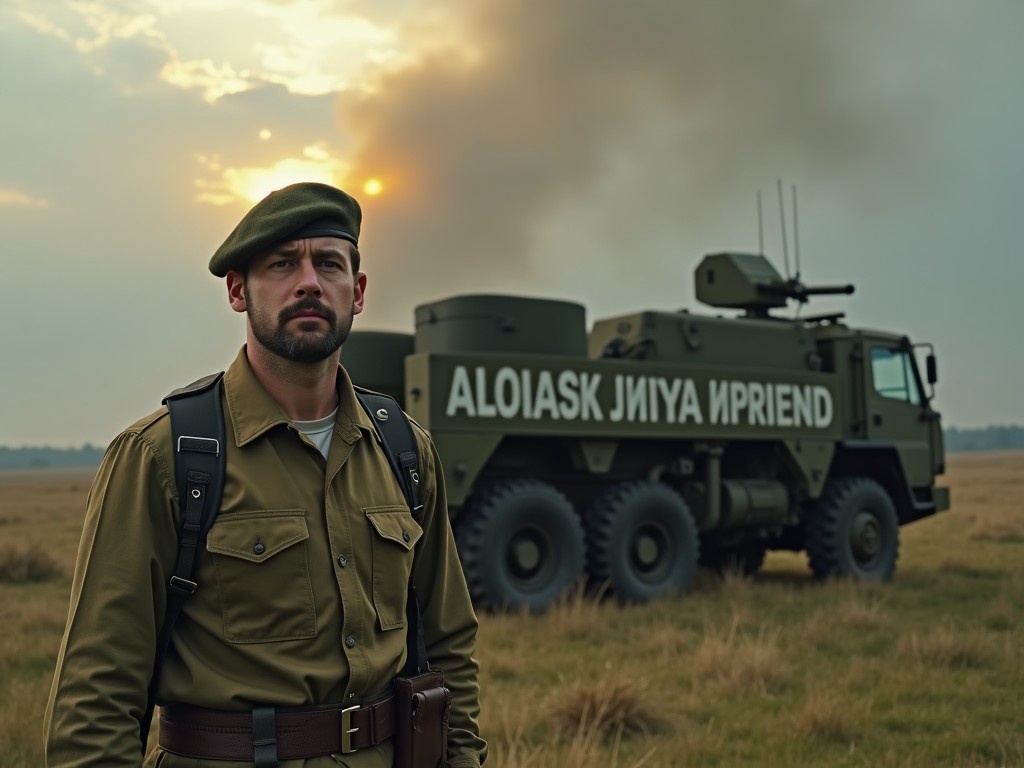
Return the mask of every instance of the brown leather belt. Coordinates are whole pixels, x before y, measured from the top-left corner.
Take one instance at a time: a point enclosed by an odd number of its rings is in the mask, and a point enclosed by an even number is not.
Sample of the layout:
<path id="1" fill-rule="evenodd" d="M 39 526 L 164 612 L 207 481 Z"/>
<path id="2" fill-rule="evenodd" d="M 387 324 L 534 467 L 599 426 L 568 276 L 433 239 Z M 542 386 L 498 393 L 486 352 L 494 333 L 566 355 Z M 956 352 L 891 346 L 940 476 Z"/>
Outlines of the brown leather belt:
<path id="1" fill-rule="evenodd" d="M 280 708 L 275 711 L 276 723 L 277 754 L 280 760 L 300 759 L 334 753 L 348 753 L 379 744 L 393 736 L 395 728 L 395 699 L 391 696 L 361 707 Z M 254 743 L 251 712 L 231 712 L 206 709 L 178 703 L 169 703 L 160 708 L 159 745 L 166 750 L 179 755 L 197 758 L 246 761 L 254 758 Z"/>

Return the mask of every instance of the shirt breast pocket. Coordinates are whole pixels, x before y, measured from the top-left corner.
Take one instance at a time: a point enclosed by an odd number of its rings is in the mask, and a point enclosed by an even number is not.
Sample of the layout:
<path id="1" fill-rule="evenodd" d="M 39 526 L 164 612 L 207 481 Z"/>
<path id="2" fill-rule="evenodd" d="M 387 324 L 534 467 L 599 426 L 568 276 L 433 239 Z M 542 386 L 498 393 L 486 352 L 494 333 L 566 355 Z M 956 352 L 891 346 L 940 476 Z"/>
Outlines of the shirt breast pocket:
<path id="1" fill-rule="evenodd" d="M 218 517 L 208 534 L 206 548 L 212 555 L 220 596 L 225 640 L 237 643 L 259 643 L 316 637 L 316 614 L 307 555 L 308 531 L 303 509 L 242 512 Z"/>
<path id="2" fill-rule="evenodd" d="M 422 530 L 407 506 L 390 506 L 367 508 L 363 510 L 372 528 L 373 601 L 381 630 L 386 630 L 406 627 L 406 606 L 415 545 L 422 535 Z"/>

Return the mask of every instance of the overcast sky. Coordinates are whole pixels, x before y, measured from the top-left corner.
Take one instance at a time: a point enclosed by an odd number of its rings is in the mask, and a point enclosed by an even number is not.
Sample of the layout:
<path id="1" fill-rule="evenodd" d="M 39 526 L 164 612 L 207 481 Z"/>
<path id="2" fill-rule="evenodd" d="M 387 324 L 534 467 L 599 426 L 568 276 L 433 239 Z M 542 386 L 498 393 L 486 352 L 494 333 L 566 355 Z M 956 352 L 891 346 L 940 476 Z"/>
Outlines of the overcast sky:
<path id="1" fill-rule="evenodd" d="M 693 269 L 705 252 L 758 249 L 756 194 L 764 196 L 764 249 L 783 270 L 776 181 L 798 188 L 802 277 L 809 283 L 854 282 L 855 296 L 822 299 L 803 312 L 845 311 L 851 325 L 898 331 L 934 344 L 941 364 L 936 405 L 950 427 L 1024 422 L 1022 317 L 1024 196 L 1024 4 L 1018 0 L 866 0 L 844 3 L 809 0 L 558 0 L 0 0 L 0 446 L 106 444 L 123 427 L 157 407 L 165 392 L 228 364 L 244 338 L 244 319 L 228 309 L 223 283 L 207 273 L 208 258 L 253 202 L 272 189 L 300 179 L 332 182 L 353 192 L 364 203 L 363 265 L 369 276 L 368 307 L 356 327 L 411 330 L 415 305 L 459 292 L 522 293 L 580 301 L 590 320 L 641 309 L 700 309 L 693 296 Z"/>

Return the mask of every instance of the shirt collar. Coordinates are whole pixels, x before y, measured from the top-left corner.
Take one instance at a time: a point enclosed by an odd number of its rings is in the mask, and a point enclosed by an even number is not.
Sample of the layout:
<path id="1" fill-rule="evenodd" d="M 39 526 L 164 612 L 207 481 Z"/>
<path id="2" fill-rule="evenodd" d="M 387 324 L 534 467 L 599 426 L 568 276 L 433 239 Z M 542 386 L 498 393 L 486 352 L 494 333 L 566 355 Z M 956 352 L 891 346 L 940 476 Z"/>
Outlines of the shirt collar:
<path id="1" fill-rule="evenodd" d="M 237 447 L 242 447 L 278 425 L 290 425 L 290 420 L 257 379 L 247 359 L 244 344 L 224 375 L 224 386 L 228 412 Z M 335 429 L 335 434 L 350 444 L 359 439 L 361 430 L 375 435 L 375 426 L 357 401 L 350 377 L 343 367 L 339 366 L 337 385 L 339 403 Z"/>

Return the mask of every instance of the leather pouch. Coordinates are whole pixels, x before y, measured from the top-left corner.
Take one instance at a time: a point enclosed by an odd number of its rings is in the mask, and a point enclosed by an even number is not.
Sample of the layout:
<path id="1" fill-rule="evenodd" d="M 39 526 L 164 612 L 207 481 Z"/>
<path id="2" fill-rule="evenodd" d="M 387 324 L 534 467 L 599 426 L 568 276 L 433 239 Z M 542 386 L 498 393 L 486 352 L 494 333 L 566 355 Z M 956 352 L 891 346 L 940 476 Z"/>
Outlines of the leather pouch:
<path id="1" fill-rule="evenodd" d="M 395 768 L 444 768 L 447 763 L 447 748 L 449 715 L 452 698 L 450 690 L 444 686 L 443 671 L 433 670 L 416 676 L 395 678 L 396 696 L 396 732 L 394 738 Z"/>

